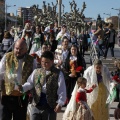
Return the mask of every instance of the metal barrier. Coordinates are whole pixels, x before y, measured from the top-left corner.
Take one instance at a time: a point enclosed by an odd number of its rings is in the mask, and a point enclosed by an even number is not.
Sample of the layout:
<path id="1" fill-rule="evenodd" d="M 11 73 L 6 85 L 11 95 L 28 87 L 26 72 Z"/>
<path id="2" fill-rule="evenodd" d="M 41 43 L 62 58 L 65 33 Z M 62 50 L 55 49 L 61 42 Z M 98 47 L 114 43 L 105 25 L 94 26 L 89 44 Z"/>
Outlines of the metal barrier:
<path id="1" fill-rule="evenodd" d="M 90 60 L 91 66 L 93 64 L 96 59 L 98 59 L 98 54 L 94 43 L 92 39 L 91 38 L 90 51 Z"/>

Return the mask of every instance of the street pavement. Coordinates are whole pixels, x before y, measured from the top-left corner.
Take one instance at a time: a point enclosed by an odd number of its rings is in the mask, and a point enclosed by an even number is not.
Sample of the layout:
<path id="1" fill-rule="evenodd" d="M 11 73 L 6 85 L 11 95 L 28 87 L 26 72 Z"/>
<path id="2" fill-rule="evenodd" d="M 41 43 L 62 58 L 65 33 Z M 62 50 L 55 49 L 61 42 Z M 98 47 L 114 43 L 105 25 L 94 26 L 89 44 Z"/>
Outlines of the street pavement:
<path id="1" fill-rule="evenodd" d="M 109 114 L 110 118 L 109 120 L 115 120 L 114 117 L 114 111 L 118 104 L 118 102 L 113 102 L 110 106 Z M 64 112 L 66 108 L 64 107 L 63 107 L 61 112 L 57 114 L 57 120 L 62 120 L 62 117 Z"/>

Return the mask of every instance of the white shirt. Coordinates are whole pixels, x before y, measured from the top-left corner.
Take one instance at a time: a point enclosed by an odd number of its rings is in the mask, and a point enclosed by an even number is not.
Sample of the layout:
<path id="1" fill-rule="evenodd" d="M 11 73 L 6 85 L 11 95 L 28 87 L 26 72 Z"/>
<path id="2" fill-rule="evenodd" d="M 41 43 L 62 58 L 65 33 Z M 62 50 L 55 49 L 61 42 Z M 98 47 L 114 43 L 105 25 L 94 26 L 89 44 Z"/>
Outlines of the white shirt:
<path id="1" fill-rule="evenodd" d="M 60 106 L 64 105 L 64 104 L 66 100 L 66 88 L 65 83 L 64 76 L 62 72 L 59 73 L 58 82 L 58 91 L 57 89 L 58 100 L 56 101 Z M 29 77 L 26 83 L 22 86 L 24 91 L 26 92 L 27 91 L 33 88 L 34 86 L 35 88 L 34 84 L 33 80 L 34 82 L 35 69 L 33 72 Z M 42 87 L 42 92 L 45 93 L 46 93 L 46 81 Z M 49 74 L 49 71 L 46 71 L 46 75 Z"/>

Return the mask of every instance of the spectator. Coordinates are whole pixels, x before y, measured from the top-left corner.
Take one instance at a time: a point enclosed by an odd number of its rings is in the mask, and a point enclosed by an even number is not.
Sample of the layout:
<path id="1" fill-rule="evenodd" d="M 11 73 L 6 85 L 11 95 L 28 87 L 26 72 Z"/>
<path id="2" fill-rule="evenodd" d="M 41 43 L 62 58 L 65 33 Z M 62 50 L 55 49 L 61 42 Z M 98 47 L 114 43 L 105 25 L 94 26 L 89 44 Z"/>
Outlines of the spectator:
<path id="1" fill-rule="evenodd" d="M 111 55 L 114 59 L 114 51 L 115 39 L 115 35 L 116 33 L 114 29 L 113 28 L 113 24 L 111 23 L 110 22 L 108 26 L 109 30 L 105 33 L 108 34 L 109 38 L 108 39 L 108 44 L 106 45 L 104 57 L 102 58 L 106 59 L 109 47 L 111 51 Z"/>
<path id="2" fill-rule="evenodd" d="M 7 52 L 7 51 L 12 44 L 13 44 L 13 40 L 9 31 L 7 31 L 6 33 L 5 31 L 3 42 L 2 40 L 3 50 L 4 53 Z M 10 52 L 12 49 L 11 47 Z"/>
<path id="3" fill-rule="evenodd" d="M 102 24 L 99 24 L 98 27 L 97 31 L 93 34 L 97 36 L 97 41 L 98 41 L 97 45 L 98 51 L 98 57 L 99 59 L 101 55 L 104 56 L 104 52 L 102 46 L 103 46 L 104 32 L 102 28 Z"/>

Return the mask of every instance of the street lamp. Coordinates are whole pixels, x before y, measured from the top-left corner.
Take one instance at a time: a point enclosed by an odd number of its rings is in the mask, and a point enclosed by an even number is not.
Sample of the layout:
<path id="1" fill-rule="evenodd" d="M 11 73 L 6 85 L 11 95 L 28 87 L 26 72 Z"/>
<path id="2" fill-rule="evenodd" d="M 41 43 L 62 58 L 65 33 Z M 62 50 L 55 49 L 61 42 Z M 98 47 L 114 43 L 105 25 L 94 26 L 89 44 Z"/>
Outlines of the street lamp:
<path id="1" fill-rule="evenodd" d="M 110 14 L 106 13 L 102 13 L 109 16 L 110 18 L 111 16 L 111 12 Z"/>
<path id="2" fill-rule="evenodd" d="M 61 24 L 61 10 L 62 0 L 58 0 L 58 25 L 60 28 Z"/>
<path id="3" fill-rule="evenodd" d="M 104 15 L 108 15 L 110 17 L 108 18 L 107 16 L 107 22 L 112 22 L 111 15 L 111 13 L 103 13 Z"/>
<path id="4" fill-rule="evenodd" d="M 15 27 L 17 27 L 17 13 L 18 11 L 16 9 L 16 18 Z"/>
<path id="5" fill-rule="evenodd" d="M 117 10 L 119 12 L 118 15 L 118 31 L 119 33 L 120 24 L 119 20 L 120 16 L 120 8 L 118 9 L 112 8 L 110 9 Z"/>
<path id="6" fill-rule="evenodd" d="M 5 32 L 7 29 L 7 11 L 8 7 L 13 7 L 11 6 L 10 6 L 6 4 L 5 5 Z M 17 5 L 12 5 L 15 6 Z"/>
<path id="7" fill-rule="evenodd" d="M 23 28 L 24 26 L 24 10 L 22 10 L 23 22 Z"/>

